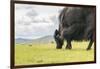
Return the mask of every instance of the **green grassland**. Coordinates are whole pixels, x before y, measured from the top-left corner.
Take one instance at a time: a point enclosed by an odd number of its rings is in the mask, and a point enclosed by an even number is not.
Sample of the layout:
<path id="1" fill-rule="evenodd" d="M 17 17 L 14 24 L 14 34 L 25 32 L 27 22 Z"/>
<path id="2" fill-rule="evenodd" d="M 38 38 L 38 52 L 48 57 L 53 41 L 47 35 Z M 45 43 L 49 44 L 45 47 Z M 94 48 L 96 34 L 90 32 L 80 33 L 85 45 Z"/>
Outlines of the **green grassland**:
<path id="1" fill-rule="evenodd" d="M 38 64 L 47 64 L 58 63 L 62 63 L 75 62 L 79 62 L 90 61 L 94 61 L 94 49 L 93 47 L 95 46 L 92 46 L 92 49 L 88 51 L 86 49 L 89 42 L 72 42 L 73 47 L 72 50 L 66 50 L 65 47 L 65 43 L 62 49 L 56 49 L 55 45 L 56 47 L 55 43 L 47 43 L 41 44 L 43 43 L 35 44 L 36 43 L 32 44 L 16 44 L 15 47 L 15 65 L 22 65 L 35 64 L 33 65 Z"/>

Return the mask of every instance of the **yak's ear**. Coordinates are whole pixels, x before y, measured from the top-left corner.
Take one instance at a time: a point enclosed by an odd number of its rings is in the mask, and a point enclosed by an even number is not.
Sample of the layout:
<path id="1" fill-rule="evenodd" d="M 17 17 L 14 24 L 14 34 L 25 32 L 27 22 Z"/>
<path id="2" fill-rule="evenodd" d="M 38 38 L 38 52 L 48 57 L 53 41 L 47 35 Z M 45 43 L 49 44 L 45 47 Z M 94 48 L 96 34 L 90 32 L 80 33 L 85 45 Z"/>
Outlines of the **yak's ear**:
<path id="1" fill-rule="evenodd" d="M 54 38 L 60 37 L 59 36 L 59 31 L 56 29 L 54 33 Z"/>
<path id="2" fill-rule="evenodd" d="M 54 33 L 54 37 L 57 41 L 59 37 L 59 31 L 56 29 Z"/>
<path id="3" fill-rule="evenodd" d="M 56 28 L 55 33 L 56 36 L 57 34 L 58 36 L 59 32 Z"/>

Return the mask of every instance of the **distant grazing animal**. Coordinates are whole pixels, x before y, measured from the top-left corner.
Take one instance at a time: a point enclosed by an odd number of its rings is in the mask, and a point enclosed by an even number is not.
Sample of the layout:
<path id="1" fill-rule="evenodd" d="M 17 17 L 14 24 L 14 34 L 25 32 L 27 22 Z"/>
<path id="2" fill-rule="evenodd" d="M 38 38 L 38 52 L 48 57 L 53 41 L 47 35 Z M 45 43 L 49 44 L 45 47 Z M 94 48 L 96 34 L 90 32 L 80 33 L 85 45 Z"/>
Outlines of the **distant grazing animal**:
<path id="1" fill-rule="evenodd" d="M 90 41 L 88 46 L 87 49 L 88 50 L 90 50 L 92 45 L 94 41 L 95 31 L 95 12 L 96 14 L 95 10 L 95 7 L 65 7 L 61 12 L 59 16 L 59 27 L 58 31 L 57 28 L 54 33 L 54 38 L 57 46 L 56 47 L 57 49 L 61 49 L 63 45 L 65 39 L 67 42 L 66 49 L 72 49 L 71 41 L 75 40 L 76 41 L 88 40 Z"/>

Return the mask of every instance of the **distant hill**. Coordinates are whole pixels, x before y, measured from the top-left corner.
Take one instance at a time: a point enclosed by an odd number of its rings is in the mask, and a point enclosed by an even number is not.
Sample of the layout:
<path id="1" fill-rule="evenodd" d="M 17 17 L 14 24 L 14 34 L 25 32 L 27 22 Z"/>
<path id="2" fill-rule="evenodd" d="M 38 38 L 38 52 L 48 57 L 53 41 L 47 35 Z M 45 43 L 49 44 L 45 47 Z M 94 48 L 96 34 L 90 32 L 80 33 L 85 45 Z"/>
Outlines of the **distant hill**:
<path id="1" fill-rule="evenodd" d="M 50 42 L 54 40 L 53 36 L 46 36 L 36 39 L 27 39 L 19 38 L 15 39 L 15 43 L 46 43 Z"/>
<path id="2" fill-rule="evenodd" d="M 32 42 L 32 39 L 27 39 L 21 38 L 17 38 L 16 40 L 15 38 L 15 43 L 28 43 Z"/>

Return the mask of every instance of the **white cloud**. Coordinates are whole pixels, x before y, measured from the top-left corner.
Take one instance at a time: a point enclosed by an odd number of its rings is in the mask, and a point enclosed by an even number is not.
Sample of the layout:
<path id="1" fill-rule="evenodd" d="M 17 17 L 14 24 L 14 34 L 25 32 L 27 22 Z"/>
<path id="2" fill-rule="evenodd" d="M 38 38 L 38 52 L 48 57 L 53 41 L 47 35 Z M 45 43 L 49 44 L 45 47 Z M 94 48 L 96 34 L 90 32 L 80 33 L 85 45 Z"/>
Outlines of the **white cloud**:
<path id="1" fill-rule="evenodd" d="M 59 10 L 60 10 L 64 7 L 58 7 L 54 6 L 56 7 L 52 6 L 54 7 L 50 6 L 44 6 L 32 5 L 16 4 L 15 7 L 15 38 L 22 38 L 33 39 L 49 35 L 53 35 L 54 32 L 57 27 L 58 27 L 57 18 L 59 14 Z M 52 18 L 53 16 L 53 20 Z"/>

